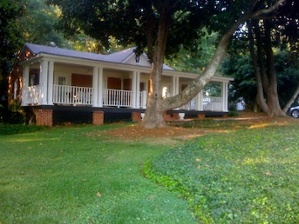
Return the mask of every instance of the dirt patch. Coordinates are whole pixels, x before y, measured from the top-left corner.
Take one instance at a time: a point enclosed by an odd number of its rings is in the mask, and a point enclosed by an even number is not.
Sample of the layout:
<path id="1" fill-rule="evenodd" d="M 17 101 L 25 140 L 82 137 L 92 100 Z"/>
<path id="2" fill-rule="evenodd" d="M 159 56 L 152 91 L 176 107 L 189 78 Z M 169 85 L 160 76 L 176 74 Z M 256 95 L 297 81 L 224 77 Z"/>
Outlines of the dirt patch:
<path id="1" fill-rule="evenodd" d="M 289 124 L 295 122 L 299 124 L 299 119 L 295 119 L 288 117 L 282 117 L 270 118 L 262 113 L 242 112 L 239 116 L 235 117 L 214 118 L 204 119 L 207 120 L 214 121 L 215 126 L 211 127 L 191 127 L 187 128 L 181 127 L 175 127 L 177 126 L 181 126 L 180 123 L 185 122 L 190 122 L 190 120 L 182 121 L 178 121 L 177 124 L 174 122 L 170 125 L 164 128 L 150 129 L 146 129 L 142 128 L 140 124 L 134 124 L 130 126 L 114 129 L 102 132 L 100 133 L 106 135 L 113 136 L 118 139 L 127 140 L 149 140 L 160 143 L 164 141 L 168 141 L 172 140 L 176 141 L 184 139 L 191 139 L 197 137 L 202 136 L 208 133 L 215 132 L 224 132 L 245 126 L 249 128 L 260 128 L 265 127 L 271 125 L 277 125 L 277 126 Z M 228 126 L 222 122 L 225 121 L 232 121 L 233 125 Z"/>
<path id="2" fill-rule="evenodd" d="M 183 139 L 198 137 L 196 136 L 201 136 L 205 133 L 203 130 L 195 128 L 188 128 L 169 126 L 163 128 L 151 129 L 146 129 L 142 127 L 138 124 L 134 125 L 132 125 L 128 127 L 119 128 L 103 132 L 105 134 L 119 138 L 124 139 L 132 140 L 133 139 L 137 140 L 146 139 L 163 139 L 168 138 L 166 139 L 173 138 L 185 138 Z"/>

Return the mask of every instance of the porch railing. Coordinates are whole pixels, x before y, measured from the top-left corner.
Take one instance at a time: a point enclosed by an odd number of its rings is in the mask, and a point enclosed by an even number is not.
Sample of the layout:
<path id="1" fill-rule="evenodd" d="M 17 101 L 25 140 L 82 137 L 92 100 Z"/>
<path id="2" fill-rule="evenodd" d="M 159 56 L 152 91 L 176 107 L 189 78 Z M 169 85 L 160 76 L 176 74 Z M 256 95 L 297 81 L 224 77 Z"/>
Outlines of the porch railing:
<path id="1" fill-rule="evenodd" d="M 139 106 L 140 108 L 144 108 L 144 109 L 146 108 L 147 98 L 147 91 L 141 91 L 139 94 Z"/>
<path id="2" fill-rule="evenodd" d="M 40 86 L 38 85 L 34 85 L 36 86 L 29 86 L 27 92 L 27 96 L 25 104 L 29 104 L 34 105 L 39 104 L 40 98 Z M 24 97 L 23 99 L 25 100 Z"/>
<path id="3" fill-rule="evenodd" d="M 208 111 L 222 111 L 223 109 L 223 102 L 222 97 L 207 97 L 209 98 L 204 98 L 203 101 L 203 110 Z"/>
<path id="4" fill-rule="evenodd" d="M 55 104 L 88 105 L 92 105 L 92 99 L 93 89 L 88 87 L 82 87 L 61 85 L 57 85 L 53 84 L 53 103 Z M 103 106 L 128 107 L 132 107 L 137 106 L 140 108 L 146 108 L 147 94 L 146 90 L 139 93 L 139 105 L 133 105 L 133 92 L 129 90 L 123 90 L 105 89 L 103 92 Z M 202 107 L 204 111 L 223 111 L 223 101 L 222 97 L 204 97 L 202 103 Z M 41 89 L 39 85 L 29 86 L 27 89 L 27 98 L 24 99 L 24 105 L 36 105 L 40 104 L 41 96 Z M 196 100 L 194 99 L 188 103 L 179 109 L 196 110 Z"/>
<path id="5" fill-rule="evenodd" d="M 104 89 L 103 100 L 103 105 L 105 106 L 109 106 L 126 107 L 131 107 L 132 105 L 132 91 L 126 90 Z"/>
<path id="6" fill-rule="evenodd" d="M 196 110 L 196 98 L 194 98 L 186 104 L 179 108 L 179 109 L 190 110 Z"/>
<path id="7" fill-rule="evenodd" d="M 92 88 L 86 87 L 69 86 L 63 85 L 53 85 L 53 103 L 56 104 L 70 104 L 77 105 L 75 104 L 86 105 L 91 105 L 92 103 Z"/>

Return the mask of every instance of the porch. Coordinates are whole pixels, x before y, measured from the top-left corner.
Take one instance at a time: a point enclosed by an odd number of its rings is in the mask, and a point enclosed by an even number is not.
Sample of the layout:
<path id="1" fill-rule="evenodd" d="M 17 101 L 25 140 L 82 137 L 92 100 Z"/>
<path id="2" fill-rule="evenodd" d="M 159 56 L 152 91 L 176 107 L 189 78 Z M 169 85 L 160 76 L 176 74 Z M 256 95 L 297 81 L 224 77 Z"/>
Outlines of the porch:
<path id="1" fill-rule="evenodd" d="M 93 94 L 96 94 L 93 89 L 94 88 L 86 87 L 59 85 L 53 84 L 52 93 L 49 95 L 52 95 L 52 105 L 71 106 L 93 106 Z M 138 102 L 137 103 L 133 96 L 134 95 L 133 91 L 129 90 L 103 89 L 102 92 L 103 99 L 102 106 L 104 107 L 127 108 L 131 108 L 142 109 L 146 108 L 147 96 L 147 91 L 140 91 L 137 98 Z M 225 111 L 225 106 L 224 102 L 223 97 L 203 97 L 202 91 L 201 93 L 190 101 L 190 102 L 178 109 L 185 110 L 220 111 Z M 42 105 L 43 99 L 43 94 L 40 85 L 28 86 L 26 93 L 28 94 L 22 99 L 27 101 L 22 103 L 25 105 L 35 106 Z"/>

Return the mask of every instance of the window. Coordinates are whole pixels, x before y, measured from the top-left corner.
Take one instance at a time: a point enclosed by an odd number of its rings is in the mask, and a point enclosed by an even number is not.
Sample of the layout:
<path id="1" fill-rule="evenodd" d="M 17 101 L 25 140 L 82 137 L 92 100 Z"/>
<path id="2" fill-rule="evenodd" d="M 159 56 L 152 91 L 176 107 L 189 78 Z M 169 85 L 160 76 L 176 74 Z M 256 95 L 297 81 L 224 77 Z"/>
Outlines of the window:
<path id="1" fill-rule="evenodd" d="M 58 85 L 66 85 L 66 77 L 58 77 Z"/>

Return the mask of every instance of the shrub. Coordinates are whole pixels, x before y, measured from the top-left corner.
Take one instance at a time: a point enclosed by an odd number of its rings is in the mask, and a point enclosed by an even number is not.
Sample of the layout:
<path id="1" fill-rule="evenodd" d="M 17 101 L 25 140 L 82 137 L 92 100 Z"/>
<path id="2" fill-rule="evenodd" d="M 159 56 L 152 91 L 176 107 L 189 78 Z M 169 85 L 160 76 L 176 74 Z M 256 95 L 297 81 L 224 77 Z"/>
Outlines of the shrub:
<path id="1" fill-rule="evenodd" d="M 45 129 L 45 127 L 41 126 L 30 125 L 18 124 L 0 124 L 0 135 L 5 135 L 18 134 L 32 132 L 39 131 L 43 129 Z"/>

